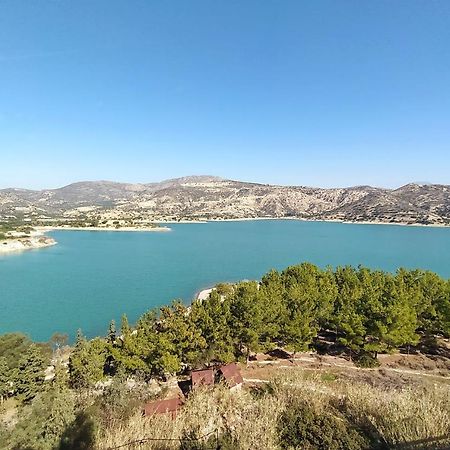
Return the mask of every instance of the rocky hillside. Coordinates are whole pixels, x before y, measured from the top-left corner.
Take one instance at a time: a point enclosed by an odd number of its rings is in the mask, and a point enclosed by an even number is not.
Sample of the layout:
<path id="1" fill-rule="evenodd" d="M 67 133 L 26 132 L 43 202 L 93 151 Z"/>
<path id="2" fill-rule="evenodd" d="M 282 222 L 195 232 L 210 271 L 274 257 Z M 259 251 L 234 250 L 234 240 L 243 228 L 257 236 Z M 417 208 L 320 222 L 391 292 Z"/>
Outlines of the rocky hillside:
<path id="1" fill-rule="evenodd" d="M 270 217 L 295 217 L 307 219 L 315 219 L 403 223 L 450 224 L 450 186 L 410 184 L 394 190 L 364 186 L 328 189 L 294 186 L 276 186 L 229 180 L 210 176 L 192 176 L 155 183 L 143 184 L 116 183 L 107 181 L 79 182 L 57 189 L 37 191 L 20 189 L 0 189 L 0 218 L 24 218 L 30 220 L 48 220 L 52 218 L 132 218 L 136 220 L 181 220 Z"/>

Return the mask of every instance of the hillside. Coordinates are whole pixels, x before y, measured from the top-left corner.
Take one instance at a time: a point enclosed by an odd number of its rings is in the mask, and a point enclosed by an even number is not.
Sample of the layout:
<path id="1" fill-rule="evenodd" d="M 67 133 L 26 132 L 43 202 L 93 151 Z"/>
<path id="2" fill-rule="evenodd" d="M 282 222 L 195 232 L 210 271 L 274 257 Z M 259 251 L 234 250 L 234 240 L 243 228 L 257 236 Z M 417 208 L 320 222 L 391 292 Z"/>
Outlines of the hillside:
<path id="1" fill-rule="evenodd" d="M 53 218 L 130 218 L 144 221 L 284 217 L 295 217 L 305 219 L 430 224 L 450 224 L 450 185 L 409 184 L 395 190 L 365 186 L 326 189 L 298 186 L 277 186 L 230 180 L 209 176 L 191 176 L 154 183 L 142 184 L 120 183 L 105 181 L 92 181 L 78 182 L 61 188 L 37 191 L 13 188 L 0 190 L 0 218 L 24 218 L 34 220 L 47 220 Z"/>

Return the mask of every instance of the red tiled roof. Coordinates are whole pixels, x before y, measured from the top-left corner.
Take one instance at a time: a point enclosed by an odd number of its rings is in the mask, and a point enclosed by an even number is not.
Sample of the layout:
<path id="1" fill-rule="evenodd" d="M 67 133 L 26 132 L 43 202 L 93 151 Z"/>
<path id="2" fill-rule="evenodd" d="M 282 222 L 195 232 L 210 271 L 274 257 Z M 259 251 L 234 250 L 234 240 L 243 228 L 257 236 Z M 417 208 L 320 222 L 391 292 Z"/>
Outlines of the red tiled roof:
<path id="1" fill-rule="evenodd" d="M 213 369 L 204 369 L 206 370 L 202 370 L 192 371 L 191 374 L 192 388 L 197 387 L 203 385 L 213 385 L 214 383 L 214 373 Z"/>
<path id="2" fill-rule="evenodd" d="M 242 383 L 243 383 L 243 379 L 239 368 L 236 363 L 229 363 L 231 364 L 224 365 L 219 368 L 219 370 L 222 374 L 227 383 L 228 383 L 229 387 L 233 387 Z"/>
<path id="3" fill-rule="evenodd" d="M 155 414 L 159 414 L 171 412 L 176 412 L 182 405 L 182 401 L 178 398 L 170 398 L 172 399 L 161 400 L 150 402 L 144 405 L 144 416 L 151 416 Z"/>

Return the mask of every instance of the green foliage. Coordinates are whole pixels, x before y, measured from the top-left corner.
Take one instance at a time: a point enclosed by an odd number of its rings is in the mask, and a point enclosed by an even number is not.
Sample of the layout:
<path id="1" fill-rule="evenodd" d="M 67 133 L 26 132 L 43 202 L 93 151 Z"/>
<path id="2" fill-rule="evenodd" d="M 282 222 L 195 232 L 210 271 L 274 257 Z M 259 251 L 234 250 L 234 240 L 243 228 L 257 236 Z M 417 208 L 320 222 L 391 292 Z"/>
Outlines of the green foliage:
<path id="1" fill-rule="evenodd" d="M 11 369 L 15 369 L 18 365 L 21 358 L 32 344 L 32 342 L 26 335 L 19 333 L 8 333 L 0 336 L 0 357 L 5 358 L 7 366 Z"/>
<path id="2" fill-rule="evenodd" d="M 0 357 L 0 405 L 8 395 L 11 390 L 11 370 L 8 366 L 7 361 L 5 357 Z"/>
<path id="3" fill-rule="evenodd" d="M 314 407 L 304 402 L 298 402 L 289 406 L 283 413 L 280 418 L 278 426 L 278 431 L 281 449 L 342 450 L 357 450 L 369 448 L 367 439 L 357 430 L 353 429 L 347 421 L 335 411 L 316 411 Z"/>
<path id="4" fill-rule="evenodd" d="M 225 362 L 230 362 L 234 360 L 234 353 L 233 338 L 229 325 L 231 318 L 230 307 L 230 303 L 228 299 L 222 299 L 221 295 L 218 291 L 214 290 L 207 301 L 194 301 L 191 308 L 191 314 L 194 324 L 197 328 L 202 330 L 202 335 L 205 340 L 206 347 L 203 353 L 203 362 L 209 362 L 213 360 Z"/>
<path id="5" fill-rule="evenodd" d="M 233 336 L 238 346 L 240 354 L 245 352 L 247 359 L 251 352 L 259 350 L 260 346 L 259 338 L 262 330 L 262 310 L 260 302 L 258 300 L 258 286 L 256 282 L 241 282 L 236 287 L 230 301 L 231 320 L 230 324 L 233 330 Z"/>
<path id="6" fill-rule="evenodd" d="M 74 422 L 68 427 L 62 435 L 57 450 L 92 450 L 95 446 L 95 436 L 98 425 L 97 424 L 95 416 L 88 410 L 77 412 Z"/>
<path id="7" fill-rule="evenodd" d="M 380 364 L 378 360 L 372 354 L 368 352 L 362 351 L 361 353 L 357 354 L 355 358 L 354 359 L 355 364 L 359 367 L 364 368 L 374 368 L 379 366 Z"/>
<path id="8" fill-rule="evenodd" d="M 55 380 L 44 384 L 44 370 L 52 354 L 57 357 L 68 336 L 56 333 L 47 344 L 34 344 L 24 334 L 12 333 L 0 336 L 0 402 L 12 395 L 16 395 L 21 412 L 20 419 L 12 433 L 5 431 L 0 439 L 10 438 L 16 448 L 51 449 L 93 448 L 97 420 L 111 427 L 119 423 L 118 417 L 127 418 L 145 398 L 145 393 L 129 389 L 126 380 L 130 378 L 147 381 L 152 376 L 164 377 L 213 362 L 229 362 L 249 356 L 253 352 L 280 347 L 290 348 L 295 352 L 309 349 L 320 331 L 334 331 L 337 343 L 349 349 L 356 364 L 361 367 L 376 367 L 378 352 L 390 352 L 402 347 L 435 341 L 437 335 L 450 336 L 450 280 L 444 280 L 432 272 L 400 269 L 394 274 L 362 268 L 342 267 L 324 270 L 307 263 L 290 267 L 280 272 L 273 270 L 266 274 L 260 282 L 242 282 L 235 285 L 219 285 L 205 301 L 195 301 L 189 308 L 179 302 L 143 314 L 133 327 L 124 316 L 118 333 L 113 320 L 106 337 L 87 340 L 80 331 L 69 360 L 69 372 L 62 366 L 57 365 Z M 367 443 L 361 433 L 350 426 L 346 418 L 333 409 L 318 412 L 308 404 L 296 403 L 287 408 L 279 424 L 280 448 L 363 448 Z M 73 391 L 85 394 L 108 375 L 114 375 L 113 384 L 105 389 L 103 396 L 91 400 L 93 411 L 75 411 Z M 229 439 L 225 432 L 220 441 L 223 448 L 239 448 L 239 443 Z M 189 448 L 210 444 L 187 439 Z M 260 390 L 257 395 L 265 396 Z"/>
<path id="9" fill-rule="evenodd" d="M 62 436 L 65 431 L 73 422 L 75 418 L 75 403 L 73 393 L 62 383 L 56 383 L 52 389 L 50 389 L 36 397 L 31 406 L 27 406 L 22 412 L 20 420 L 14 429 L 10 438 L 11 448 L 31 448 L 37 450 L 50 450 L 56 448 L 59 444 Z"/>
<path id="10" fill-rule="evenodd" d="M 113 343 L 116 339 L 116 329 L 115 322 L 113 319 L 110 323 L 108 333 L 108 342 Z"/>
<path id="11" fill-rule="evenodd" d="M 71 358 L 70 371 L 73 385 L 91 386 L 105 375 L 121 371 L 127 374 L 139 374 L 147 378 L 154 375 L 164 376 L 215 361 L 229 362 L 241 357 L 249 358 L 251 353 L 280 346 L 292 349 L 294 352 L 308 350 L 319 331 L 330 329 L 336 333 L 336 341 L 349 349 L 356 364 L 375 367 L 377 353 L 394 351 L 400 347 L 416 345 L 422 335 L 448 334 L 450 323 L 450 283 L 429 272 L 400 270 L 395 274 L 363 268 L 343 267 L 322 270 L 312 264 L 304 263 L 278 272 L 273 270 L 266 274 L 260 282 L 242 282 L 235 285 L 219 285 L 205 301 L 194 301 L 190 309 L 178 302 L 161 308 L 159 312 L 149 311 L 140 318 L 133 329 L 126 318 L 122 316 L 121 335 L 117 336 L 114 321 L 110 326 L 107 338 L 90 341 L 79 339 Z"/>
<path id="12" fill-rule="evenodd" d="M 125 374 L 117 374 L 113 379 L 112 383 L 104 390 L 103 394 L 96 402 L 97 416 L 107 428 L 119 423 L 123 423 L 136 413 L 141 407 L 143 403 L 148 397 L 148 386 L 140 379 L 127 380 Z M 129 380 L 132 384 L 128 384 Z"/>
<path id="13" fill-rule="evenodd" d="M 199 359 L 201 351 L 205 349 L 207 345 L 200 328 L 197 327 L 192 316 L 187 308 L 179 302 L 174 302 L 171 307 L 165 307 L 161 308 L 161 316 L 159 322 L 159 333 L 165 337 L 164 340 L 167 348 L 174 348 L 174 354 L 170 355 L 173 362 L 176 362 L 173 357 L 177 358 L 179 364 L 184 363 L 192 367 Z M 173 373 L 179 370 L 170 371 L 163 363 L 161 368 L 167 370 L 168 373 Z M 166 356 L 164 360 L 166 365 L 169 363 Z M 175 369 L 176 363 L 170 369 Z"/>
<path id="14" fill-rule="evenodd" d="M 25 354 L 19 363 L 16 373 L 14 387 L 18 397 L 24 402 L 30 402 L 44 387 L 44 371 L 46 366 L 45 361 L 39 348 L 35 344 L 31 344 L 28 348 Z"/>
<path id="15" fill-rule="evenodd" d="M 106 364 L 107 352 L 107 343 L 98 337 L 88 342 L 79 330 L 74 350 L 70 356 L 69 365 L 70 384 L 75 388 L 92 387 L 97 382 L 102 380 L 104 376 L 104 369 Z"/>
<path id="16" fill-rule="evenodd" d="M 295 351 L 303 351 L 307 349 L 309 344 L 316 333 L 313 323 L 315 318 L 314 311 L 319 295 L 317 288 L 315 276 L 311 273 L 309 265 L 301 265 L 288 268 L 282 274 L 284 281 L 287 311 L 288 313 L 284 325 L 283 335 L 284 340 L 288 347 Z"/>
<path id="17" fill-rule="evenodd" d="M 208 450 L 212 449 L 229 450 L 239 450 L 241 447 L 236 439 L 234 439 L 231 433 L 227 432 L 216 435 L 216 433 L 210 435 L 206 437 L 198 438 L 199 433 L 192 430 L 184 433 L 180 440 L 181 442 L 179 450 Z"/>
<path id="18" fill-rule="evenodd" d="M 51 337 L 49 342 L 53 351 L 57 353 L 61 350 L 61 348 L 67 345 L 68 339 L 68 335 L 64 333 L 55 332 Z"/>

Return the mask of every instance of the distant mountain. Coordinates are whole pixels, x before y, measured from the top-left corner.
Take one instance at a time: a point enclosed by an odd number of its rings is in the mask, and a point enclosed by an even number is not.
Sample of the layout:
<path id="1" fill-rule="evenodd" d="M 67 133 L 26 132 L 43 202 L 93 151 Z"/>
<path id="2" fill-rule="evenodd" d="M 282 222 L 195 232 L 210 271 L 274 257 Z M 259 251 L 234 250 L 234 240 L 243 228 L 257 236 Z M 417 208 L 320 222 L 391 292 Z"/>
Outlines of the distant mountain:
<path id="1" fill-rule="evenodd" d="M 120 183 L 105 181 L 91 181 L 79 182 L 57 189 L 37 191 L 13 188 L 0 190 L 0 218 L 11 216 L 26 218 L 42 219 L 47 217 L 68 218 L 87 217 L 130 218 L 148 220 L 162 220 L 285 217 L 294 217 L 306 219 L 433 224 L 450 224 L 450 186 L 412 183 L 397 189 L 388 189 L 365 186 L 327 189 L 298 186 L 280 186 L 230 180 L 209 176 L 189 176 L 155 183 L 142 184 Z"/>

